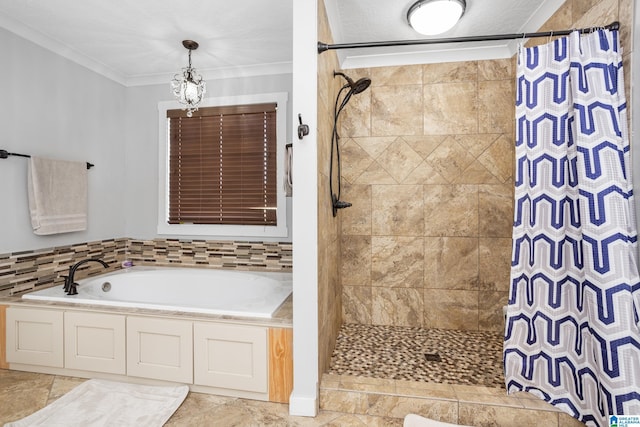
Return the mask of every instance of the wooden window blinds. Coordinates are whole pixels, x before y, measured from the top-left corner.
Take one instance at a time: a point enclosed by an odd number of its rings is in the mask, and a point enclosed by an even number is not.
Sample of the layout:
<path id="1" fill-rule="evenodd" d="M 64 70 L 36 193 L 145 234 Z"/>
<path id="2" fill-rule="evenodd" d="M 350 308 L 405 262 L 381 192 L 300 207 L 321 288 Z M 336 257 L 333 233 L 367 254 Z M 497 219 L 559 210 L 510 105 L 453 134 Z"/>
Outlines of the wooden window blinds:
<path id="1" fill-rule="evenodd" d="M 189 119 L 182 110 L 167 110 L 169 130 L 169 223 L 256 225 L 277 225 L 276 209 L 277 205 L 276 126 L 276 103 L 201 108 Z"/>

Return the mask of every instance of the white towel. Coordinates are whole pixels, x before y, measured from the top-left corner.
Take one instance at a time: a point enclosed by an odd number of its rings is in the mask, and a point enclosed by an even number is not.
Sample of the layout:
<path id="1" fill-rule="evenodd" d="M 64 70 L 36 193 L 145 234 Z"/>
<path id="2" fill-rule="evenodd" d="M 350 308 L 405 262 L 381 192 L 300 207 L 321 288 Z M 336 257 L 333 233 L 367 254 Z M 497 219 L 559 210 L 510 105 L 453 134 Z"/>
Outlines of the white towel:
<path id="1" fill-rule="evenodd" d="M 28 189 L 29 205 L 32 227 L 35 234 L 44 235 L 86 230 L 87 226 L 87 173 L 86 162 L 78 162 L 46 159 L 37 157 L 31 157 L 29 165 L 28 178 Z"/>

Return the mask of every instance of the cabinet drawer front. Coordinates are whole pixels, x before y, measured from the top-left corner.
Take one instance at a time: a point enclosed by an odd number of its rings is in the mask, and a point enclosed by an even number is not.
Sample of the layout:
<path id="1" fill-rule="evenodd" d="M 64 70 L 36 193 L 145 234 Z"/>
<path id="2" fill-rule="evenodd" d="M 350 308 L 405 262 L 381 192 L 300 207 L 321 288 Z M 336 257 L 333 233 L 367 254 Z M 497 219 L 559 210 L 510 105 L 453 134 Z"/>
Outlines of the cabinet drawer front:
<path id="1" fill-rule="evenodd" d="M 7 318 L 7 344 L 6 353 L 7 361 L 11 363 L 29 364 L 62 368 L 64 363 L 63 344 L 63 312 L 57 311 L 9 307 L 6 314 Z"/>
<path id="2" fill-rule="evenodd" d="M 127 317 L 127 375 L 187 383 L 192 383 L 193 377 L 193 351 L 192 322 L 184 321 L 168 319 L 157 319 L 138 317 Z"/>
<path id="3" fill-rule="evenodd" d="M 77 369 L 118 374 L 125 374 L 126 370 L 125 339 L 125 316 L 119 315 L 78 312 L 66 312 L 64 317 L 65 341 L 65 368 Z"/>
<path id="4" fill-rule="evenodd" d="M 194 379 L 196 384 L 229 389 L 264 393 L 268 392 L 267 328 L 204 323 L 196 322 L 194 326 Z"/>

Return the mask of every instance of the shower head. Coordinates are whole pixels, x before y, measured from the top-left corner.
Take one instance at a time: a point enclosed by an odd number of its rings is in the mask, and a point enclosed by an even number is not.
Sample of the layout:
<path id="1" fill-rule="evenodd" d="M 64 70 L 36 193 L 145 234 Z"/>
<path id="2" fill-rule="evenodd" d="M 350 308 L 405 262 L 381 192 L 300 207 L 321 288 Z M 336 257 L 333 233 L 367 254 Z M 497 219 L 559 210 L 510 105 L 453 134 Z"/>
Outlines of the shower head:
<path id="1" fill-rule="evenodd" d="M 371 79 L 365 77 L 361 78 L 354 82 L 350 77 L 341 72 L 334 71 L 334 76 L 341 75 L 347 82 L 347 84 L 350 88 L 350 92 L 353 94 L 358 94 L 363 92 L 369 87 L 371 83 Z"/>

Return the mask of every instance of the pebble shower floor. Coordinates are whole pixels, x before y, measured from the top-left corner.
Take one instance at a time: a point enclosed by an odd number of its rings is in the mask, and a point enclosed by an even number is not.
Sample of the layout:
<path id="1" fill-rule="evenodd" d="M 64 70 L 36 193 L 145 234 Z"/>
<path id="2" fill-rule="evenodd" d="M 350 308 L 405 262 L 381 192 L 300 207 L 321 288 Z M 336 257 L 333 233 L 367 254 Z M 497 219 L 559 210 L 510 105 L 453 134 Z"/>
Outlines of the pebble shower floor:
<path id="1" fill-rule="evenodd" d="M 344 324 L 341 328 L 332 357 L 329 373 L 375 378 L 468 385 L 479 385 L 497 388 L 504 388 L 503 364 L 502 360 L 503 336 L 501 332 L 447 330 L 391 326 Z"/>

